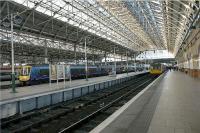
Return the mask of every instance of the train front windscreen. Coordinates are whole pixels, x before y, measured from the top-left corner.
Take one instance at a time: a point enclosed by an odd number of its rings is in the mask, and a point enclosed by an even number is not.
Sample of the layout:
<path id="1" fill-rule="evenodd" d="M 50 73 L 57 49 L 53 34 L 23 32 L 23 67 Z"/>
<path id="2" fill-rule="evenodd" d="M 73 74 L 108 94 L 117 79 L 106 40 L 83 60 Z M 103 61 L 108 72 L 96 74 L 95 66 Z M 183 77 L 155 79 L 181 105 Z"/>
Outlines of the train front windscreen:
<path id="1" fill-rule="evenodd" d="M 29 76 L 30 74 L 31 68 L 26 66 L 22 67 L 21 71 L 20 76 Z"/>

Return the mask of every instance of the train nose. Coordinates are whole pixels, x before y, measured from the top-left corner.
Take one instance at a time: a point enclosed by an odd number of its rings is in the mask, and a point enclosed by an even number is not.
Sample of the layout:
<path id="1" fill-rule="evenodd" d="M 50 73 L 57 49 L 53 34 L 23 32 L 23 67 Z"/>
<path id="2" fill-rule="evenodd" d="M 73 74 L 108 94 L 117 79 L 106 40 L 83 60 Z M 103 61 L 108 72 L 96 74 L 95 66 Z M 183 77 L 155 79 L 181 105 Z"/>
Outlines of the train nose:
<path id="1" fill-rule="evenodd" d="M 19 80 L 22 81 L 27 81 L 31 78 L 28 76 L 19 76 Z"/>

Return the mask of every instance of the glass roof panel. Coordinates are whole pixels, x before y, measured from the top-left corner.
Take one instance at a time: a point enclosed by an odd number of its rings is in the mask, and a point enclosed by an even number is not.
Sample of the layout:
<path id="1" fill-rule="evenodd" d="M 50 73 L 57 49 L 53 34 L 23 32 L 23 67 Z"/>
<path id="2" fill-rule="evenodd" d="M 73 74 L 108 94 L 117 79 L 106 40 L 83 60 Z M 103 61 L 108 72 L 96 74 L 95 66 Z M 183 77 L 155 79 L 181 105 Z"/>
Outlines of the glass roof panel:
<path id="1" fill-rule="evenodd" d="M 188 22 L 192 20 L 190 16 L 193 12 L 192 8 L 194 4 L 193 0 L 184 1 L 184 0 L 175 1 L 171 0 L 129 0 L 121 1 L 95 0 L 14 0 L 14 1 L 30 8 L 34 8 L 35 10 L 43 13 L 63 21 L 72 25 L 77 26 L 82 29 L 87 30 L 92 33 L 95 33 L 121 45 L 134 50 L 138 50 L 142 51 L 148 49 L 167 49 L 172 52 L 176 53 L 183 41 L 183 39 L 189 27 Z"/>

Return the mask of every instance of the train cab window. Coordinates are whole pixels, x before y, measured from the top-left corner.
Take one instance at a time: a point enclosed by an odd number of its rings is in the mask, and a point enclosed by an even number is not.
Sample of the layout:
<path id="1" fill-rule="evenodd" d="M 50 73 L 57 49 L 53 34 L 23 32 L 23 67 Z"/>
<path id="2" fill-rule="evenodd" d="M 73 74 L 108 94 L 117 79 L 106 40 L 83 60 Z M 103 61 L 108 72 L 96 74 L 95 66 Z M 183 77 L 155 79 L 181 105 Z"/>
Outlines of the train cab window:
<path id="1" fill-rule="evenodd" d="M 29 67 L 22 67 L 21 72 L 22 77 L 23 76 L 27 76 L 30 75 L 31 68 Z"/>

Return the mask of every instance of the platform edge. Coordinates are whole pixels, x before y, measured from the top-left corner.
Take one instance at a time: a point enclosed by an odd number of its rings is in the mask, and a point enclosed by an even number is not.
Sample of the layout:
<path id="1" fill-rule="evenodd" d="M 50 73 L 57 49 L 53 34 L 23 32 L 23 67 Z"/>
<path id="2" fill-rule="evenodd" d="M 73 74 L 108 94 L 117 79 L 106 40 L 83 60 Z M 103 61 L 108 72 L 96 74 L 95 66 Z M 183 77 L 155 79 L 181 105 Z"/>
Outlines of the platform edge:
<path id="1" fill-rule="evenodd" d="M 166 73 L 161 74 L 157 79 L 156 79 L 146 87 L 134 97 L 119 109 L 110 116 L 96 127 L 88 133 L 99 133 L 104 129 L 118 117 L 122 113 L 134 102 L 145 92 L 152 86 L 156 83 L 163 78 Z"/>

